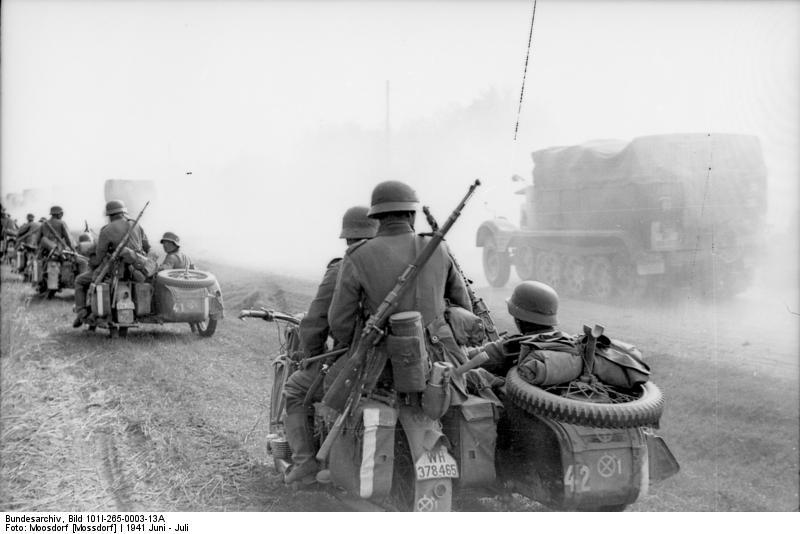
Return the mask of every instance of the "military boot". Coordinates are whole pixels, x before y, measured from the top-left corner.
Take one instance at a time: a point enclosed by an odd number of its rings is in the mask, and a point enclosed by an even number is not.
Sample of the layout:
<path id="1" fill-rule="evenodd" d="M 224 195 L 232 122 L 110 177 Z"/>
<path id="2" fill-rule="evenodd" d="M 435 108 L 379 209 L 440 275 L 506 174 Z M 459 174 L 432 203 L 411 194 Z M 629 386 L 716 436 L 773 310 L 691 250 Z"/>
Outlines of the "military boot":
<path id="1" fill-rule="evenodd" d="M 307 414 L 304 409 L 303 412 L 287 413 L 285 420 L 285 429 L 288 442 L 292 451 L 292 466 L 284 478 L 285 483 L 290 484 L 297 482 L 308 484 L 314 483 L 318 467 L 315 457 L 315 448 L 312 433 L 309 427 Z"/>

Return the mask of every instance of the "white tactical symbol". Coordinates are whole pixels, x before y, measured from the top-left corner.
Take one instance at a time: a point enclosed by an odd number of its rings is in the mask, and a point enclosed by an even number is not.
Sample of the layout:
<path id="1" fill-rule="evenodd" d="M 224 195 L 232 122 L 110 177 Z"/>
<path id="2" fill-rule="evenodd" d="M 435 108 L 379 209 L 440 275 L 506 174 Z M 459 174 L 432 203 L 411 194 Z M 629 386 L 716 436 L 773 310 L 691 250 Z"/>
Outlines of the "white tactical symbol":
<path id="1" fill-rule="evenodd" d="M 602 477 L 607 478 L 613 476 L 617 466 L 617 460 L 615 456 L 608 454 L 606 454 L 599 459 L 597 465 L 598 472 Z"/>
<path id="2" fill-rule="evenodd" d="M 435 504 L 433 499 L 427 496 L 422 496 L 417 502 L 416 509 L 420 512 L 432 512 L 434 509 L 434 504 Z"/>

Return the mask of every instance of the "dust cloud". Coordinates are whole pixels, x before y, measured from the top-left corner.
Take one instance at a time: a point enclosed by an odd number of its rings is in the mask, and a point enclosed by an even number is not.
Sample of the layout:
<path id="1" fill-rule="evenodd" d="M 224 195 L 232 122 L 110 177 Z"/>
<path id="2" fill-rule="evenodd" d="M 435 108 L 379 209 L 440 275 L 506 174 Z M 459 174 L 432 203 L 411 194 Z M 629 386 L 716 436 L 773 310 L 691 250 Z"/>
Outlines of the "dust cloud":
<path id="1" fill-rule="evenodd" d="M 777 3 L 741 2 L 730 8 L 720 3 L 541 3 L 538 10 L 521 114 L 517 115 L 530 19 L 530 2 L 296 4 L 235 2 L 120 3 L 77 2 L 66 11 L 56 2 L 4 2 L 3 65 L 4 69 L 2 195 L 8 210 L 21 221 L 28 210 L 43 216 L 51 204 L 63 205 L 71 229 L 103 225 L 103 185 L 108 179 L 153 180 L 158 192 L 141 223 L 154 242 L 166 230 L 179 233 L 190 256 L 315 279 L 320 277 L 329 258 L 343 254 L 344 242 L 338 239 L 341 215 L 351 205 L 368 205 L 372 187 L 386 178 L 407 181 L 442 223 L 476 177 L 484 182 L 447 239 L 470 277 L 485 285 L 475 234 L 480 222 L 501 215 L 518 224 L 522 183 L 510 181 L 514 173 L 531 183 L 532 150 L 605 138 L 628 140 L 641 135 L 678 132 L 726 132 L 755 134 L 761 139 L 768 168 L 768 223 L 763 266 L 747 298 L 780 297 L 797 309 L 798 152 L 798 6 Z M 416 229 L 428 230 L 420 213 Z M 57 82 L 45 86 L 39 72 Z"/>

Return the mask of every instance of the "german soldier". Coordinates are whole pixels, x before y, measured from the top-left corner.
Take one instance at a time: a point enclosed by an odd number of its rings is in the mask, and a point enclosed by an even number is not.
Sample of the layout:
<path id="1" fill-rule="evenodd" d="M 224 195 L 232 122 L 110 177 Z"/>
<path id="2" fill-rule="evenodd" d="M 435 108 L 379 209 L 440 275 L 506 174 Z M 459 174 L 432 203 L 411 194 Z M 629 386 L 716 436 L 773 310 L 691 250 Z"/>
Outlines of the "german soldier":
<path id="1" fill-rule="evenodd" d="M 162 264 L 158 266 L 158 270 L 176 269 L 193 268 L 191 260 L 186 254 L 180 251 L 180 239 L 177 234 L 168 231 L 164 233 L 160 241 L 164 249 L 166 256 Z"/>
<path id="2" fill-rule="evenodd" d="M 349 345 L 353 340 L 361 302 L 365 302 L 367 314 L 374 313 L 384 298 L 393 288 L 398 277 L 424 247 L 429 237 L 417 236 L 414 232 L 416 209 L 419 202 L 415 190 L 398 180 L 379 183 L 373 190 L 368 216 L 378 220 L 379 226 L 376 237 L 349 251 L 343 260 L 329 312 L 331 335 L 341 345 Z M 452 304 L 470 310 L 470 301 L 462 278 L 453 263 L 446 245 L 442 243 L 419 273 L 416 282 L 417 290 L 405 293 L 395 308 L 397 312 L 416 310 L 421 313 L 424 327 L 430 332 L 434 326 L 445 325 L 444 314 L 447 300 Z"/>
<path id="3" fill-rule="evenodd" d="M 49 252 L 58 246 L 59 238 L 63 240 L 69 248 L 73 248 L 74 244 L 66 223 L 63 220 L 64 211 L 61 207 L 56 205 L 51 207 L 50 212 L 51 217 L 40 229 L 39 246 L 41 252 Z"/>
<path id="4" fill-rule="evenodd" d="M 20 227 L 17 240 L 18 247 L 22 247 L 27 252 L 25 249 L 34 250 L 39 237 L 39 234 L 41 223 L 35 221 L 35 215 L 29 212 L 26 217 L 27 222 Z M 22 255 L 20 263 L 18 266 L 18 272 L 23 273 L 25 270 L 27 263 L 27 253 L 23 254 Z"/>
<path id="5" fill-rule="evenodd" d="M 515 287 L 511 296 L 506 300 L 508 312 L 512 317 L 521 335 L 505 335 L 499 340 L 483 346 L 490 359 L 483 367 L 495 374 L 504 376 L 514 364 L 516 359 L 519 355 L 519 343 L 512 341 L 516 338 L 550 332 L 555 332 L 558 324 L 558 316 L 559 296 L 553 288 L 546 284 L 536 281 L 524 281 Z"/>
<path id="6" fill-rule="evenodd" d="M 92 269 L 76 277 L 74 286 L 75 292 L 75 306 L 77 315 L 72 327 L 79 327 L 90 313 L 86 303 L 86 294 L 94 276 L 95 270 L 100 267 L 106 256 L 110 256 L 122 240 L 134 221 L 126 217 L 127 209 L 121 200 L 111 200 L 106 205 L 106 213 L 110 222 L 101 229 L 98 237 L 95 255 L 91 257 L 90 262 Z M 146 235 L 141 225 L 137 225 L 130 235 L 126 247 L 139 254 L 149 252 L 150 246 Z"/>
<path id="7" fill-rule="evenodd" d="M 286 417 L 285 424 L 287 438 L 292 451 L 293 466 L 286 475 L 285 482 L 290 483 L 312 479 L 318 467 L 315 457 L 314 441 L 309 425 L 309 409 L 305 402 L 306 396 L 319 376 L 323 362 L 319 361 L 295 372 L 289 377 L 284 389 L 286 400 Z M 302 350 L 309 357 L 324 353 L 329 332 L 328 313 L 342 259 L 335 258 L 329 262 L 322 281 L 306 315 L 301 320 L 299 331 Z M 343 217 L 340 238 L 345 239 L 350 250 L 366 240 L 375 237 L 378 224 L 376 220 L 367 217 L 368 208 L 357 206 L 347 210 Z M 318 400 L 322 395 L 315 391 L 312 395 Z"/>

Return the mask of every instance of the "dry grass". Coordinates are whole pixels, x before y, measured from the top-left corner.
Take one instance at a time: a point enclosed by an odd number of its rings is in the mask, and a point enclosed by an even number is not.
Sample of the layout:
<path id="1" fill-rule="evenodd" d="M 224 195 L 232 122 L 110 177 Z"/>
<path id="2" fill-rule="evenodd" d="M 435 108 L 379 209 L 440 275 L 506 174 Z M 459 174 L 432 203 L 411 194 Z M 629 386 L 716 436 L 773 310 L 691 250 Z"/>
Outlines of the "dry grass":
<path id="1" fill-rule="evenodd" d="M 272 471 L 264 448 L 271 372 L 269 357 L 278 350 L 275 326 L 255 320 L 244 323 L 235 319 L 239 308 L 260 305 L 289 312 L 304 311 L 314 290 L 314 283 L 211 265 L 225 292 L 227 316 L 212 339 L 202 339 L 190 333 L 186 325 L 149 326 L 129 334 L 129 339 L 110 340 L 101 335 L 71 329 L 71 300 L 31 301 L 31 288 L 3 279 L 0 350 L 0 508 L 18 511 L 85 510 L 219 511 L 225 510 L 294 511 L 339 509 L 339 504 L 323 492 L 291 492 Z M 798 397 L 796 377 L 765 380 L 738 369 L 707 361 L 695 361 L 666 354 L 649 354 L 655 379 L 669 399 L 661 431 L 682 466 L 680 474 L 651 488 L 651 494 L 631 507 L 635 510 L 797 510 L 798 492 Z M 483 509 L 501 511 L 537 511 L 543 507 L 516 495 L 512 499 L 483 501 Z"/>

